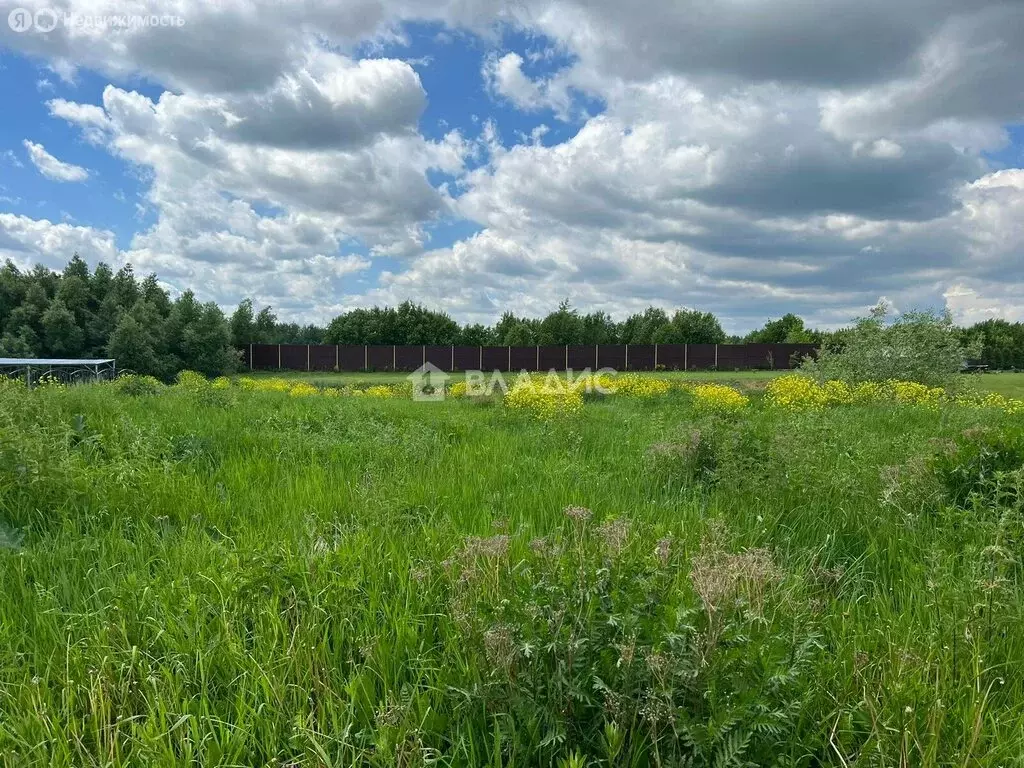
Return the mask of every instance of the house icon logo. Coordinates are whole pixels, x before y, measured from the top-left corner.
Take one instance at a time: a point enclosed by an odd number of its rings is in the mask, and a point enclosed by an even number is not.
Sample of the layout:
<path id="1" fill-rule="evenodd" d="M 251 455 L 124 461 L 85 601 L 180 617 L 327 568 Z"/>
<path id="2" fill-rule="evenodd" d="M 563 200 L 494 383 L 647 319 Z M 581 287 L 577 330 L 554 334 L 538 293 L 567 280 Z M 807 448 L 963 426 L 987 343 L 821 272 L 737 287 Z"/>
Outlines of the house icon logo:
<path id="1" fill-rule="evenodd" d="M 407 377 L 412 382 L 412 400 L 417 401 L 443 401 L 445 397 L 445 390 L 446 382 L 451 376 L 441 369 L 427 361 Z"/>

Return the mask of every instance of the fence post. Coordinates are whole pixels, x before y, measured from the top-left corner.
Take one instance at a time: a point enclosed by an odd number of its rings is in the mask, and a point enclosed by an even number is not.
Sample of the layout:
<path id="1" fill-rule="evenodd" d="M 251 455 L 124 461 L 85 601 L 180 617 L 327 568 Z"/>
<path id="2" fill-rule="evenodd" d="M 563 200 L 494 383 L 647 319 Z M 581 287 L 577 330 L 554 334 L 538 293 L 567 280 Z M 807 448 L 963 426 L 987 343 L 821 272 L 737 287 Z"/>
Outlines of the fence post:
<path id="1" fill-rule="evenodd" d="M 568 345 L 566 345 L 565 348 L 565 355 L 564 370 L 567 371 L 569 370 L 568 361 Z"/>
<path id="2" fill-rule="evenodd" d="M 654 352 L 654 370 L 657 370 L 658 362 L 658 345 L 657 343 L 653 346 L 655 347 Z"/>
<path id="3" fill-rule="evenodd" d="M 396 359 L 396 346 L 392 344 L 393 350 L 393 358 L 392 371 L 396 370 L 397 366 Z"/>
<path id="4" fill-rule="evenodd" d="M 625 370 L 629 371 L 628 370 L 629 368 L 628 361 L 628 344 L 626 344 L 625 347 Z"/>
<path id="5" fill-rule="evenodd" d="M 454 345 L 452 345 L 451 350 L 451 362 L 450 371 L 454 372 L 455 370 L 454 359 Z"/>
<path id="6" fill-rule="evenodd" d="M 307 345 L 307 372 L 311 370 L 311 345 Z"/>
<path id="7" fill-rule="evenodd" d="M 249 349 L 249 356 L 250 370 L 254 370 L 253 360 L 253 356 L 254 344 L 250 342 Z"/>
<path id="8" fill-rule="evenodd" d="M 684 344 L 684 371 L 688 370 L 688 344 Z"/>
<path id="9" fill-rule="evenodd" d="M 482 347 L 481 345 L 478 349 L 479 360 L 478 365 L 478 369 L 482 371 L 483 367 L 482 366 Z"/>
<path id="10" fill-rule="evenodd" d="M 281 346 L 282 345 L 278 344 L 278 370 L 281 370 Z"/>
<path id="11" fill-rule="evenodd" d="M 539 345 L 536 345 L 535 352 L 536 357 L 535 370 L 538 371 L 540 370 L 539 353 Z"/>
<path id="12" fill-rule="evenodd" d="M 511 369 L 511 354 L 510 350 L 511 350 L 510 344 L 507 348 L 508 360 L 507 367 L 507 369 L 510 373 Z"/>
<path id="13" fill-rule="evenodd" d="M 716 372 L 718 370 L 719 360 L 718 349 L 719 345 L 715 343 L 715 368 Z"/>
<path id="14" fill-rule="evenodd" d="M 340 349 L 339 345 L 335 345 L 336 353 L 336 359 L 335 370 L 340 372 Z"/>
<path id="15" fill-rule="evenodd" d="M 364 370 L 368 371 L 368 345 L 364 345 Z"/>
<path id="16" fill-rule="evenodd" d="M 421 365 L 425 365 L 426 363 L 425 350 L 425 345 L 422 345 L 422 360 Z"/>

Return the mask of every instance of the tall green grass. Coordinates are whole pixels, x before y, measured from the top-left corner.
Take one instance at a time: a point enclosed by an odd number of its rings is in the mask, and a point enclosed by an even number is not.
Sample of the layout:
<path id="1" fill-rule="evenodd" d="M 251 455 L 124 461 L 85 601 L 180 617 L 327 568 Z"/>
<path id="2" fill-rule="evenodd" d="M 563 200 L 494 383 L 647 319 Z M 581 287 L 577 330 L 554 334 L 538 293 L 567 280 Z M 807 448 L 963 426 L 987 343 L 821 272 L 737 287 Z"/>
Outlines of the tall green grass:
<path id="1" fill-rule="evenodd" d="M 0 749 L 4 764 L 24 766 L 286 766 L 1008 765 L 1024 754 L 1024 630 L 1019 559 L 1023 486 L 1012 470 L 1013 418 L 990 411 L 874 406 L 795 415 L 756 407 L 737 417 L 699 416 L 679 393 L 660 400 L 595 399 L 578 419 L 543 423 L 490 403 L 302 397 L 230 390 L 128 397 L 102 385 L 63 390 L 0 388 L 0 506 L 5 532 L 0 558 Z"/>
<path id="2" fill-rule="evenodd" d="M 244 375 L 258 378 L 269 376 L 297 381 L 306 381 L 319 386 L 366 385 L 407 381 L 409 374 L 401 372 L 364 372 L 248 371 Z M 792 371 L 723 371 L 662 371 L 651 375 L 672 381 L 685 382 L 701 382 L 708 381 L 721 382 L 737 386 L 742 389 L 757 389 L 777 376 L 784 375 Z M 1016 398 L 1024 398 L 1024 373 L 1002 372 L 982 374 L 967 374 L 957 377 L 956 382 L 959 386 L 984 392 L 993 392 Z M 450 384 L 464 377 L 460 371 L 451 374 Z"/>

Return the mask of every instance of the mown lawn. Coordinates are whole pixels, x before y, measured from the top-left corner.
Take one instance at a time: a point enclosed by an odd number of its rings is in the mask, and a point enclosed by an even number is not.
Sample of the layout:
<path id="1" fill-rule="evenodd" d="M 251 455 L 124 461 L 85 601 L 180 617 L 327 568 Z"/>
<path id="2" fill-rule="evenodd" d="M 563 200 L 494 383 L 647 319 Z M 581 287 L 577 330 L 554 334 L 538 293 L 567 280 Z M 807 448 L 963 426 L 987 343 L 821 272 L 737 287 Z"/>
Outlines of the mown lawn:
<path id="1" fill-rule="evenodd" d="M 682 390 L 655 398 L 595 397 L 575 417 L 543 422 L 491 400 L 417 403 L 401 398 L 309 396 L 203 388 L 130 396 L 105 385 L 35 391 L 0 386 L 0 580 L 0 763 L 21 766 L 342 766 L 1011 765 L 1024 753 L 1024 627 L 1020 556 L 1024 450 L 1020 418 L 995 409 L 871 405 L 792 413 L 756 400 L 736 414 L 707 413 Z"/>

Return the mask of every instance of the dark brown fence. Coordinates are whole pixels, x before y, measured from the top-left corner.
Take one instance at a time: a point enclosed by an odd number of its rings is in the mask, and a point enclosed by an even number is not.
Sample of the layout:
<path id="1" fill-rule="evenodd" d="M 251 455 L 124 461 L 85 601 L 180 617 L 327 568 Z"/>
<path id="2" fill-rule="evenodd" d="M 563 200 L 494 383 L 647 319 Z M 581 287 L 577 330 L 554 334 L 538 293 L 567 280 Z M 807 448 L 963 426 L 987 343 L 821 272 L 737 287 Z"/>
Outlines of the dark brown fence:
<path id="1" fill-rule="evenodd" d="M 813 344 L 731 344 L 585 345 L 556 345 L 519 347 L 484 347 L 421 345 L 374 346 L 342 345 L 277 345 L 253 344 L 242 350 L 245 367 L 256 370 L 341 371 L 412 371 L 427 363 L 445 371 L 475 370 L 502 371 L 574 370 L 608 368 L 620 371 L 700 370 L 784 370 L 794 368 L 801 359 L 816 352 Z"/>

